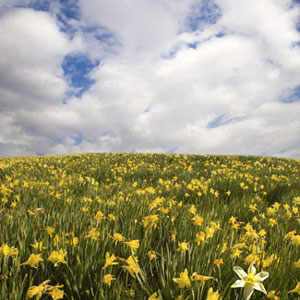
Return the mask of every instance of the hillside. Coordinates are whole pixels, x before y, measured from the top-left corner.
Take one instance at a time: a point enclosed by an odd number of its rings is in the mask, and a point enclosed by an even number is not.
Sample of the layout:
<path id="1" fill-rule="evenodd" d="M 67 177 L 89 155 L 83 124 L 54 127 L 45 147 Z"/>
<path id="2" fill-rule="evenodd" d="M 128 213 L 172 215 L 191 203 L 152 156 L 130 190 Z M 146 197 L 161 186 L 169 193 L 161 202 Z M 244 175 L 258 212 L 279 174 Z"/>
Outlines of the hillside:
<path id="1" fill-rule="evenodd" d="M 253 266 L 265 276 L 260 284 L 265 288 L 268 298 L 264 297 L 263 288 L 253 291 L 252 299 L 299 299 L 300 293 L 299 273 L 300 261 L 299 253 L 300 241 L 300 160 L 245 156 L 219 156 L 144 154 L 122 154 L 104 153 L 42 157 L 0 158 L 0 299 L 151 299 L 244 299 L 244 288 L 232 286 L 240 278 L 232 268 L 237 265 L 246 271 Z M 248 283 L 248 295 L 256 286 L 257 277 L 248 276 L 239 280 Z"/>

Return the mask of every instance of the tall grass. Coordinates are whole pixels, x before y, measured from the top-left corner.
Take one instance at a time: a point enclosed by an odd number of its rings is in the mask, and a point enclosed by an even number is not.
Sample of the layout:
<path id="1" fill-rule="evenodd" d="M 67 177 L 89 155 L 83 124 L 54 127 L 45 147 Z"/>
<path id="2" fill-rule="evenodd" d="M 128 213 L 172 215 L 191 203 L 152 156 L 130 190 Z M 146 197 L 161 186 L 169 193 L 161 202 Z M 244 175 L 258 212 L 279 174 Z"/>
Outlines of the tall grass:
<path id="1" fill-rule="evenodd" d="M 185 299 L 209 299 L 207 295 L 210 288 L 224 299 L 243 299 L 243 289 L 230 287 L 239 278 L 233 271 L 233 266 L 239 266 L 246 270 L 252 263 L 259 271 L 267 271 L 270 275 L 263 283 L 268 293 L 268 299 L 299 299 L 299 294 L 293 291 L 299 281 L 300 213 L 300 160 L 294 160 L 258 157 L 133 154 L 87 154 L 50 157 L 0 158 L 0 299 L 60 299 L 63 293 L 63 299 Z M 190 285 L 181 287 L 176 278 L 181 278 L 186 268 Z M 251 299 L 267 299 L 263 293 L 255 291 Z M 28 260 L 32 254 L 40 255 L 41 261 Z M 213 277 L 204 281 L 198 280 L 196 274 Z M 113 253 L 116 258 L 109 261 Z M 51 258 L 56 254 L 57 260 Z"/>

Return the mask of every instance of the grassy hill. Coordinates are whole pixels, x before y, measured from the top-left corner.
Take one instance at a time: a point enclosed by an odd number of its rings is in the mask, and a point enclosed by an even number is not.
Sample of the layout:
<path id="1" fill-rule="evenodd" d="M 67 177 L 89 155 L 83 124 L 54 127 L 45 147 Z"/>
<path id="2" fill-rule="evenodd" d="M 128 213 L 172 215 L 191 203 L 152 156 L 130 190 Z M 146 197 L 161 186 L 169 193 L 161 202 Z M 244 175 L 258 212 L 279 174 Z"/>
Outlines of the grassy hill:
<path id="1" fill-rule="evenodd" d="M 262 275 L 265 279 L 262 283 L 268 295 L 255 289 L 251 299 L 299 299 L 300 290 L 295 289 L 299 283 L 300 249 L 300 160 L 245 156 L 217 156 L 138 154 L 84 154 L 78 155 L 43 157 L 1 158 L 0 166 L 0 299 L 113 299 L 162 299 L 243 299 L 244 288 L 231 288 L 239 278 L 232 268 L 237 265 L 246 271 L 252 264 Z M 257 277 L 249 276 L 240 279 L 240 285 L 247 282 L 248 291 L 257 286 Z"/>

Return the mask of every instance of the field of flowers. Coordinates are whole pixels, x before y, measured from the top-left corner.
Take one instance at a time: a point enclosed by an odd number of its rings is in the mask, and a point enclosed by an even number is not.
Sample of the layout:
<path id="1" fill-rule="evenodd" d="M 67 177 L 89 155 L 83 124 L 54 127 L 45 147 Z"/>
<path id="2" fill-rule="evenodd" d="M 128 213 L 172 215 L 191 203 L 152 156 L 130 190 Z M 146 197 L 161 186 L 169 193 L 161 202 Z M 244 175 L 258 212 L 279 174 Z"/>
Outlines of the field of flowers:
<path id="1" fill-rule="evenodd" d="M 300 299 L 300 160 L 293 160 L 259 157 L 135 154 L 86 154 L 78 155 L 47 157 L 1 158 L 0 166 L 0 299 L 22 300 L 27 299 L 143 299 L 147 300 L 190 299 L 227 300 L 244 299 Z"/>

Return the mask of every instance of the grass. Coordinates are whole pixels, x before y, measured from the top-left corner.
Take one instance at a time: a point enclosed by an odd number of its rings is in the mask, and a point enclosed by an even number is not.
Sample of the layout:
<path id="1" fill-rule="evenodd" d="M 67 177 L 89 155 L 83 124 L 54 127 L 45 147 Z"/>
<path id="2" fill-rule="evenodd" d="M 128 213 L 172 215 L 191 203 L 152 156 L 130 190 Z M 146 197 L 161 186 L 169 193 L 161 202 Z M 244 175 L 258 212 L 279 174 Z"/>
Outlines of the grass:
<path id="1" fill-rule="evenodd" d="M 297 285 L 299 278 L 300 216 L 299 212 L 300 200 L 300 160 L 245 156 L 215 156 L 136 154 L 85 154 L 79 155 L 44 157 L 0 158 L 0 299 L 62 299 L 87 299 L 206 299 L 210 288 L 219 295 L 219 299 L 243 299 L 243 289 L 230 287 L 239 278 L 233 270 L 234 265 L 247 270 L 251 262 L 260 271 L 267 271 L 270 275 L 263 283 L 269 297 L 256 290 L 250 299 L 299 299 L 299 292 L 291 292 Z M 181 286 L 175 278 L 183 278 L 185 269 L 188 273 Z M 198 275 L 213 277 L 202 282 Z"/>

